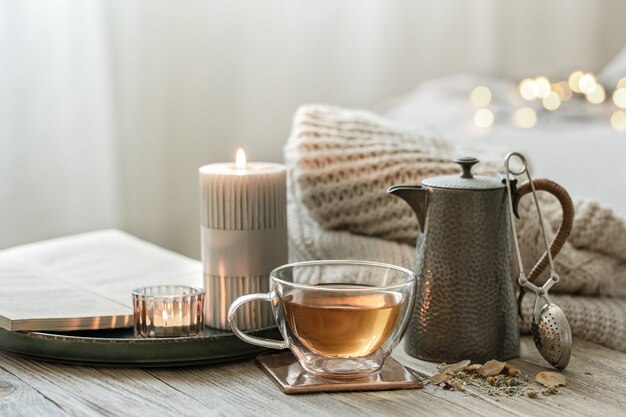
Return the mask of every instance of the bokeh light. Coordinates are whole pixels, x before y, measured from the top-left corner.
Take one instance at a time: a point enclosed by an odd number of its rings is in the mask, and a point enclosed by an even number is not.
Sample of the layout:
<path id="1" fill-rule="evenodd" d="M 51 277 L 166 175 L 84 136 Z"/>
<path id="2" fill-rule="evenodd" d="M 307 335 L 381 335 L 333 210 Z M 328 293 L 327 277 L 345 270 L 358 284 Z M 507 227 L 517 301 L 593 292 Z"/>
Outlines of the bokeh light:
<path id="1" fill-rule="evenodd" d="M 587 94 L 591 92 L 595 86 L 596 84 L 596 80 L 593 74 L 589 73 L 585 73 L 585 74 L 581 76 L 578 82 L 578 89 L 579 89 L 581 93 Z"/>
<path id="2" fill-rule="evenodd" d="M 481 109 L 476 112 L 474 116 L 474 120 L 477 126 L 481 128 L 488 128 L 493 124 L 494 120 L 494 115 L 490 110 L 486 109 Z"/>
<path id="3" fill-rule="evenodd" d="M 561 101 L 566 101 L 572 98 L 572 92 L 567 82 L 565 81 L 560 81 L 556 83 L 552 83 L 551 86 L 552 91 L 556 93 Z"/>
<path id="4" fill-rule="evenodd" d="M 492 97 L 491 91 L 487 87 L 483 86 L 478 86 L 472 91 L 471 96 L 471 100 L 473 104 L 480 107 L 484 107 L 488 105 L 491 101 Z"/>
<path id="5" fill-rule="evenodd" d="M 519 92 L 522 97 L 526 100 L 532 100 L 536 98 L 535 94 L 534 93 L 534 80 L 528 78 L 522 80 L 519 85 Z"/>
<path id="6" fill-rule="evenodd" d="M 537 117 L 535 112 L 532 108 L 528 107 L 524 107 L 515 111 L 512 118 L 512 121 L 514 125 L 520 128 L 531 128 L 535 125 L 537 121 Z"/>
<path id="7" fill-rule="evenodd" d="M 618 88 L 618 89 L 614 91 L 612 98 L 615 105 L 623 109 L 626 109 L 626 88 Z"/>
<path id="8" fill-rule="evenodd" d="M 626 112 L 622 110 L 618 110 L 613 113 L 610 120 L 612 127 L 616 130 L 620 132 L 626 132 Z"/>
<path id="9" fill-rule="evenodd" d="M 626 88 L 626 77 L 622 77 L 618 82 L 616 88 Z"/>
<path id="10" fill-rule="evenodd" d="M 569 88 L 574 92 L 580 93 L 581 92 L 578 85 L 579 85 L 579 81 L 582 76 L 583 76 L 583 72 L 581 71 L 574 71 L 569 77 L 568 82 Z"/>
<path id="11" fill-rule="evenodd" d="M 549 80 L 545 77 L 542 76 L 535 78 L 533 86 L 533 92 L 536 98 L 543 98 L 547 96 L 551 91 L 551 86 Z"/>
<path id="12" fill-rule="evenodd" d="M 542 104 L 544 108 L 551 111 L 555 110 L 560 106 L 561 102 L 561 101 L 557 93 L 552 91 L 547 94 L 542 100 Z"/>
<path id="13" fill-rule="evenodd" d="M 590 103 L 594 104 L 598 104 L 603 103 L 606 97 L 606 93 L 604 87 L 600 84 L 598 82 L 590 92 L 586 94 L 586 98 Z"/>

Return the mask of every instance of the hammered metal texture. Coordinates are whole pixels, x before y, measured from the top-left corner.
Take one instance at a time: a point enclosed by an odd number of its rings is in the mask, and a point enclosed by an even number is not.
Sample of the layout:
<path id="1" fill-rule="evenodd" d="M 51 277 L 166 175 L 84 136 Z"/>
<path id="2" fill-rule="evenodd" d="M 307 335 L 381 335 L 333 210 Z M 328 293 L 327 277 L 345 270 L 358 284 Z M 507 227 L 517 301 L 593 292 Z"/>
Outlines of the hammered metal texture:
<path id="1" fill-rule="evenodd" d="M 494 177 L 482 176 L 474 176 L 471 178 L 463 178 L 458 175 L 449 175 L 445 176 L 433 177 L 422 180 L 422 185 L 437 188 L 473 190 L 479 190 L 502 189 L 504 186 L 501 181 Z"/>
<path id="2" fill-rule="evenodd" d="M 427 204 L 425 225 L 417 240 L 417 291 L 415 308 L 407 332 L 407 350 L 413 356 L 427 360 L 450 363 L 466 359 L 482 362 L 492 359 L 506 360 L 519 355 L 519 332 L 514 284 L 511 268 L 511 249 L 506 194 L 504 189 L 481 191 L 452 190 L 431 188 L 426 193 Z"/>

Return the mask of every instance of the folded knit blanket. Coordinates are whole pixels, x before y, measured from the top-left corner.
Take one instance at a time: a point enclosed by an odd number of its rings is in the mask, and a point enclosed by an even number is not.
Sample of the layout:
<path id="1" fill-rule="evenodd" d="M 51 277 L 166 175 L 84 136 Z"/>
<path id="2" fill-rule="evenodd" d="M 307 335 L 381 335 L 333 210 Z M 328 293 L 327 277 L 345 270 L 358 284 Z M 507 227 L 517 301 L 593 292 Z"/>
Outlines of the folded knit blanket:
<path id="1" fill-rule="evenodd" d="M 396 184 L 419 184 L 422 178 L 458 173 L 459 167 L 450 161 L 460 155 L 460 149 L 415 130 L 396 125 L 368 112 L 352 111 L 322 106 L 302 106 L 295 115 L 292 132 L 285 150 L 289 174 L 288 179 L 290 254 L 292 260 L 323 259 L 364 259 L 390 263 L 414 269 L 415 255 L 414 244 L 418 229 L 415 216 L 404 202 L 386 194 L 386 188 Z M 554 301 L 566 312 L 574 335 L 626 352 L 626 227 L 623 220 L 596 202 L 581 201 L 576 203 L 576 214 L 571 236 L 555 261 L 561 280 L 552 290 Z M 545 251 L 531 196 L 521 200 L 518 228 L 525 266 L 531 267 Z M 561 208 L 551 195 L 541 192 L 539 196 L 549 234 L 554 234 L 560 222 Z M 473 155 L 484 161 L 473 169 L 479 174 L 490 175 L 503 171 L 503 154 L 495 158 L 488 149 L 475 149 Z M 522 308 L 522 331 L 528 332 L 534 296 L 526 296 Z"/>

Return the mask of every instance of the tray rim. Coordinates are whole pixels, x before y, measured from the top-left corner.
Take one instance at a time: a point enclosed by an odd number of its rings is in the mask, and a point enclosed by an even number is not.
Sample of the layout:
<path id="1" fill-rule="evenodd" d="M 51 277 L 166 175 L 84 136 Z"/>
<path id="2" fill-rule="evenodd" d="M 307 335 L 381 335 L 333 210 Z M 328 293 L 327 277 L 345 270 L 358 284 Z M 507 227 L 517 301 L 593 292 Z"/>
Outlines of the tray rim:
<path id="1" fill-rule="evenodd" d="M 55 333 L 52 331 L 17 331 L 17 332 L 1 329 L 7 332 L 16 333 L 35 338 L 51 340 L 65 341 L 79 343 L 123 344 L 146 344 L 179 343 L 197 343 L 201 340 L 209 341 L 230 338 L 235 334 L 229 330 L 213 329 L 224 333 L 212 335 L 189 336 L 181 337 L 143 338 L 100 337 L 78 336 L 63 334 L 64 332 Z M 270 331 L 277 328 L 277 326 L 270 326 L 258 329 L 248 330 L 243 331 L 253 335 Z M 120 329 L 101 329 L 96 331 L 118 330 Z M 130 329 L 128 328 L 119 328 L 122 329 Z"/>
<path id="2" fill-rule="evenodd" d="M 261 353 L 268 352 L 268 349 L 246 343 L 231 332 L 225 331 L 221 334 L 192 337 L 160 338 L 143 339 L 138 338 L 77 336 L 47 332 L 22 332 L 0 329 L 0 352 L 41 361 L 83 366 L 126 367 L 132 368 L 143 367 L 175 367 L 199 365 L 209 365 L 249 359 Z M 256 333 L 270 337 L 277 337 L 279 332 L 277 326 L 248 330 L 249 333 Z M 106 346 L 115 347 L 112 351 Z M 133 332 L 130 328 L 123 329 Z M 177 344 L 182 350 L 178 351 Z M 154 344 L 154 349 L 149 348 Z"/>

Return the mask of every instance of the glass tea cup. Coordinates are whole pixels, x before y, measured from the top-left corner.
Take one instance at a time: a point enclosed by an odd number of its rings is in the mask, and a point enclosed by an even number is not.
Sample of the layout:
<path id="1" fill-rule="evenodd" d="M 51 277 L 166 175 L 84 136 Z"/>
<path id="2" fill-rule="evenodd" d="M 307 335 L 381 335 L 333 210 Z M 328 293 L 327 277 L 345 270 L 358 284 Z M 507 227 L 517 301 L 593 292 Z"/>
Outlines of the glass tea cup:
<path id="1" fill-rule="evenodd" d="M 273 349 L 289 348 L 305 370 L 315 375 L 332 376 L 360 377 L 379 370 L 403 334 L 414 304 L 415 274 L 404 268 L 388 264 L 364 261 L 340 260 L 325 260 L 294 263 L 278 267 L 270 273 L 270 293 L 249 294 L 238 298 L 231 305 L 228 314 L 228 320 L 235 335 L 249 343 Z M 272 340 L 248 335 L 238 328 L 235 317 L 237 309 L 244 304 L 256 300 L 269 301 L 283 341 Z"/>

